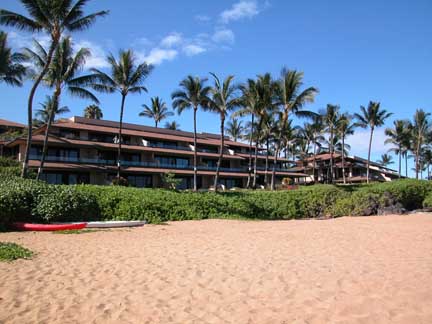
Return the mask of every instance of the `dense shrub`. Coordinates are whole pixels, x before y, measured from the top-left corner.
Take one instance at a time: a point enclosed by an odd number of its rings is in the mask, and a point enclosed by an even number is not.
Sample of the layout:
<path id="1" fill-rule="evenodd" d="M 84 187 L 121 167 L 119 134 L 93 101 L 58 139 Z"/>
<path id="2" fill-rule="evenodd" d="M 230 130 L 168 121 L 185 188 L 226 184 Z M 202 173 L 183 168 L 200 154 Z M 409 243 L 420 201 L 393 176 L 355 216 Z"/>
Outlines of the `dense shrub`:
<path id="1" fill-rule="evenodd" d="M 33 180 L 25 180 L 12 176 L 0 177 L 0 226 L 18 220 L 37 222 L 106 220 L 146 220 L 153 223 L 157 223 L 172 220 L 181 220 L 215 218 L 231 218 L 282 219 L 328 217 L 351 215 L 376 215 L 389 206 L 398 205 L 408 210 L 419 208 L 423 205 L 432 207 L 432 184 L 425 181 L 405 180 L 390 183 L 350 186 L 317 185 L 293 190 L 272 192 L 268 191 L 241 191 L 221 193 L 196 193 L 188 191 L 181 192 L 172 190 L 154 189 L 140 189 L 131 187 L 80 185 L 71 186 L 51 185 Z"/>
<path id="2" fill-rule="evenodd" d="M 431 192 L 430 191 L 424 200 L 423 205 L 424 208 L 432 208 L 432 191 Z"/>

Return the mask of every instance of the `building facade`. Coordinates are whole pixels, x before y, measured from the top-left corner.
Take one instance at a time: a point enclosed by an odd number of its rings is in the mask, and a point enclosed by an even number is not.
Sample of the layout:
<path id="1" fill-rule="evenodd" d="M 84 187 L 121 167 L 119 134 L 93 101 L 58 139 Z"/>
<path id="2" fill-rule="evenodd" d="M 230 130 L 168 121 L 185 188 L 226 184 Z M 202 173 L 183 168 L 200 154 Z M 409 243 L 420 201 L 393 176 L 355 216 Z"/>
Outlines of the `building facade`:
<path id="1" fill-rule="evenodd" d="M 163 187 L 162 181 L 164 173 L 173 172 L 181 181 L 179 189 L 193 188 L 193 156 L 196 149 L 198 157 L 198 188 L 209 189 L 213 184 L 220 146 L 220 135 L 205 133 L 197 134 L 197 148 L 193 144 L 193 133 L 125 123 L 123 123 L 122 138 L 121 176 L 128 180 L 129 185 L 139 187 Z M 65 184 L 86 183 L 104 185 L 110 184 L 116 175 L 116 166 L 119 122 L 73 117 L 57 121 L 52 125 L 49 136 L 47 153 L 43 177 L 48 183 Z M 247 144 L 226 139 L 220 171 L 220 185 L 227 189 L 235 187 L 245 188 L 249 173 L 249 156 L 255 149 Z M 29 163 L 29 167 L 35 169 L 39 168 L 45 130 L 45 125 L 34 131 Z M 308 176 L 290 168 L 292 164 L 287 159 L 279 158 L 276 167 L 276 180 L 279 185 L 283 178 L 297 179 Z M 269 158 L 267 172 L 265 166 L 266 152 L 259 150 L 257 166 L 257 183 L 261 186 L 265 184 L 265 175 L 270 180 L 273 166 L 272 157 Z M 19 137 L 5 144 L 5 153 L 22 161 L 25 151 L 25 137 Z"/>
<path id="2" fill-rule="evenodd" d="M 345 172 L 345 179 L 347 183 L 358 183 L 367 181 L 367 160 L 356 156 L 344 156 L 344 163 L 342 163 L 342 155 L 337 152 L 333 154 L 333 182 L 338 183 L 343 183 L 343 172 Z M 291 170 L 310 175 L 309 177 L 299 178 L 297 182 L 311 182 L 328 183 L 331 177 L 330 175 L 331 169 L 330 165 L 331 157 L 330 153 L 317 154 L 315 157 L 309 157 L 301 161 L 297 161 L 297 166 Z M 391 181 L 399 178 L 399 172 L 372 161 L 370 163 L 370 180 L 381 182 Z"/>

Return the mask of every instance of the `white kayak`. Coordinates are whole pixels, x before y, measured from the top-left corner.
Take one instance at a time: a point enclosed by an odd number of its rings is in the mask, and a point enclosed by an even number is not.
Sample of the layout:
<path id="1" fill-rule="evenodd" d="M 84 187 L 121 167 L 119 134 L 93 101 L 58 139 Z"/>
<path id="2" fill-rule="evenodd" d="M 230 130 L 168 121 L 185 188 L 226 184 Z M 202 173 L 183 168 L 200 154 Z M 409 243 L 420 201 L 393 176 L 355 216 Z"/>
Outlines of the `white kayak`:
<path id="1" fill-rule="evenodd" d="M 146 221 L 96 221 L 92 222 L 87 222 L 87 224 L 86 228 L 112 228 L 131 227 L 137 227 L 142 226 L 146 224 Z"/>

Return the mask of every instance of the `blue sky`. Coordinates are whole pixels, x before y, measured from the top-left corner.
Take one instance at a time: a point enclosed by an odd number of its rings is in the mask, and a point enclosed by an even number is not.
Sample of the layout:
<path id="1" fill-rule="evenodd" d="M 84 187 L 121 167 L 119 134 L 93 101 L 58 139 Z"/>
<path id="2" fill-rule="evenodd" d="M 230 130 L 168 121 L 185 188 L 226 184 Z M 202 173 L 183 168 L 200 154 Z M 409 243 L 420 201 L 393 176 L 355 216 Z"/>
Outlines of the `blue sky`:
<path id="1" fill-rule="evenodd" d="M 210 71 L 222 77 L 234 73 L 237 83 L 266 71 L 277 76 L 282 66 L 305 71 L 305 85 L 318 87 L 320 91 L 315 102 L 307 108 L 317 111 L 328 103 L 339 104 L 344 111 L 356 112 L 360 105 L 367 105 L 369 100 L 380 101 L 383 107 L 395 113 L 388 122 L 389 126 L 394 118 L 410 118 L 417 107 L 431 111 L 432 93 L 432 24 L 431 20 L 432 4 L 430 0 L 403 1 L 399 0 L 329 1 L 312 0 L 308 1 L 257 0 L 227 1 L 126 1 L 107 0 L 89 2 L 88 12 L 104 9 L 110 9 L 110 15 L 98 21 L 90 30 L 72 35 L 78 46 L 90 47 L 94 55 L 87 65 L 105 68 L 104 58 L 108 52 L 117 53 L 119 48 L 133 48 L 140 59 L 150 61 L 156 67 L 147 81 L 148 94 L 128 96 L 124 121 L 152 125 L 152 121 L 138 116 L 142 103 L 149 103 L 151 96 L 160 96 L 171 106 L 170 94 L 187 74 L 207 76 Z M 29 86 L 27 82 L 23 88 L 12 88 L 0 85 L 1 99 L 0 117 L 24 122 L 26 118 L 26 102 Z M 98 95 L 106 119 L 117 120 L 120 101 L 119 95 Z M 33 35 L 1 27 L 10 33 L 10 42 L 16 48 L 28 46 L 32 36 L 46 42 L 44 35 Z M 217 115 L 200 112 L 198 118 L 198 131 L 219 132 Z M 350 140 L 353 154 L 365 155 L 367 147 L 366 131 L 358 131 Z M 62 103 L 70 108 L 72 115 L 80 115 L 88 102 L 64 96 Z M 374 143 L 374 160 L 385 151 L 383 129 L 378 131 Z M 191 112 L 174 117 L 184 130 L 192 130 Z M 23 12 L 19 1 L 2 0 L 1 8 Z M 42 102 L 47 91 L 41 87 L 37 94 L 35 103 Z"/>

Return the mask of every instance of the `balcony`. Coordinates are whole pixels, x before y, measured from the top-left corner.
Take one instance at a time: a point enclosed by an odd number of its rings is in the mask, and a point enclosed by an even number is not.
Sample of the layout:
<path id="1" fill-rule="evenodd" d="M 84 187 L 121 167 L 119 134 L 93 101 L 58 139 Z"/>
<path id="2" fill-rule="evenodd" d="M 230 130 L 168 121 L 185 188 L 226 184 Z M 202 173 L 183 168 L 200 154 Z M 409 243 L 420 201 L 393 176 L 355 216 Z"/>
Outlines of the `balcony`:
<path id="1" fill-rule="evenodd" d="M 46 156 L 45 161 L 48 162 L 62 162 L 67 163 L 88 164 L 92 164 L 104 166 L 116 166 L 116 160 L 97 159 L 91 158 L 66 157 L 50 156 Z M 193 165 L 163 163 L 147 161 L 127 161 L 123 160 L 120 165 L 125 166 L 140 167 L 149 168 L 174 169 L 183 170 L 193 170 Z M 248 171 L 248 167 L 232 168 L 220 167 L 219 172 L 247 173 Z M 198 165 L 196 169 L 203 171 L 216 171 L 216 166 Z M 38 155 L 30 155 L 30 160 L 40 160 L 42 156 Z M 289 169 L 281 168 L 277 168 L 276 171 L 279 172 L 293 172 Z M 257 167 L 257 170 L 261 171 L 265 171 L 265 167 Z M 273 168 L 269 167 L 267 172 L 271 173 Z"/>

